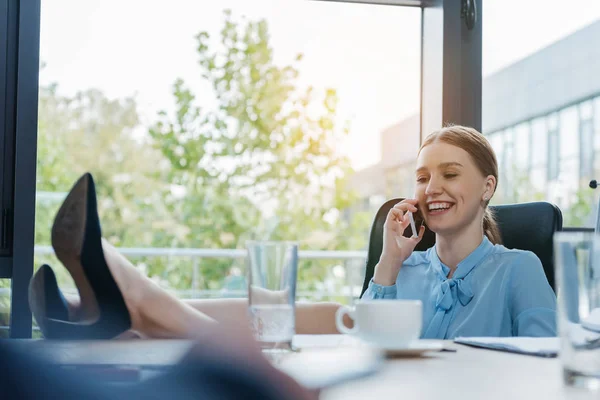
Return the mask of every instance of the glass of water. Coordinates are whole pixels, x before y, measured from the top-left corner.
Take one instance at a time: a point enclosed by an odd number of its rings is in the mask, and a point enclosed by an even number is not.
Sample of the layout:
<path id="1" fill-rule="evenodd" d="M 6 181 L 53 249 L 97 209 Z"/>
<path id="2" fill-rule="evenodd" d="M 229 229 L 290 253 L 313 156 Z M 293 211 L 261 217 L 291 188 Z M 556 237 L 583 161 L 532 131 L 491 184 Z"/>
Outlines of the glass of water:
<path id="1" fill-rule="evenodd" d="M 590 232 L 557 232 L 554 237 L 554 253 L 557 287 L 558 313 L 558 326 L 561 345 L 560 355 L 565 383 L 570 386 L 575 386 L 596 389 L 600 389 L 600 235 Z"/>
<path id="2" fill-rule="evenodd" d="M 248 281 L 249 311 L 252 331 L 263 349 L 270 349 L 291 350 L 292 339 L 295 332 L 295 301 L 298 259 L 298 245 L 294 242 L 260 241 L 251 241 L 247 243 L 248 257 Z"/>

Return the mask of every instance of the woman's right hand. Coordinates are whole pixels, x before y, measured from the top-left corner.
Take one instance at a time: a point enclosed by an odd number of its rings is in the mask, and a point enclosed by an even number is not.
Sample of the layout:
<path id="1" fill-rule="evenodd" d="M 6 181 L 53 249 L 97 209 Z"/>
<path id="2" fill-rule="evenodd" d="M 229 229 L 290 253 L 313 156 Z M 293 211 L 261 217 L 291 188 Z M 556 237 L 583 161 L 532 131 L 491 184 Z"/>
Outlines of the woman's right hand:
<path id="1" fill-rule="evenodd" d="M 425 227 L 421 225 L 417 237 L 412 237 L 408 238 L 403 236 L 404 231 L 410 224 L 409 217 L 405 214 L 408 212 L 417 213 L 417 199 L 405 199 L 397 204 L 389 211 L 384 225 L 382 253 L 378 264 L 375 269 L 374 282 L 381 285 L 388 286 L 395 284 L 397 275 L 403 263 L 412 253 L 415 247 L 421 240 L 425 231 Z"/>

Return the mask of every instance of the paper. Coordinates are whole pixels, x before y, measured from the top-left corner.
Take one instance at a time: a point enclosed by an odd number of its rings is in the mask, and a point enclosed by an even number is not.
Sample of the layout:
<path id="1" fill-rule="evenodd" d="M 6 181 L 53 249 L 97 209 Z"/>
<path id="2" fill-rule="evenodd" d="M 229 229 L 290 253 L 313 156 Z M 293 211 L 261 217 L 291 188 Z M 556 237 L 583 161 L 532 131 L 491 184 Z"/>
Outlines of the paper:
<path id="1" fill-rule="evenodd" d="M 537 356 L 544 357 L 557 357 L 560 345 L 558 337 L 539 338 L 527 337 L 458 337 L 453 340 L 456 343 L 484 348 Z"/>
<path id="2" fill-rule="evenodd" d="M 305 387 L 312 389 L 320 389 L 333 386 L 344 382 L 361 378 L 375 373 L 381 366 L 384 360 L 382 352 L 365 346 L 357 339 L 347 335 L 334 334 L 330 335 L 294 335 L 292 344 L 295 349 L 302 350 L 283 357 L 275 363 L 276 367 L 288 374 Z"/>
<path id="3" fill-rule="evenodd" d="M 336 348 L 342 346 L 347 347 L 345 346 L 355 347 L 360 346 L 365 344 L 359 339 L 348 335 L 338 334 L 327 334 L 323 335 L 294 335 L 293 337 L 292 346 L 297 349 L 320 348 Z"/>

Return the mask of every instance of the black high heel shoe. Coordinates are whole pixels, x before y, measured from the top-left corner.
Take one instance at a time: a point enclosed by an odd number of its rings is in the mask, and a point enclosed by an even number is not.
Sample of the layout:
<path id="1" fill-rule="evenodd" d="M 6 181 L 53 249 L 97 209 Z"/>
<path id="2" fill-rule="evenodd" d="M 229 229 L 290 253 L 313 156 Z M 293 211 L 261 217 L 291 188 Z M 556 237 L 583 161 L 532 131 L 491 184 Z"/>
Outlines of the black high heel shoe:
<path id="1" fill-rule="evenodd" d="M 54 272 L 50 266 L 44 263 L 36 272 L 30 281 L 28 293 L 28 299 L 31 310 L 42 332 L 47 338 L 51 334 L 45 324 L 45 317 L 58 320 L 69 321 L 69 312 L 67 302 L 62 293 L 58 287 L 56 278 Z"/>
<path id="2" fill-rule="evenodd" d="M 61 294 L 53 274 L 47 278 L 52 270 L 45 267 L 39 279 L 33 279 L 30 288 L 34 293 L 30 293 L 30 305 L 46 338 L 59 339 L 107 339 L 115 337 L 131 328 L 131 319 L 122 294 L 108 267 L 103 254 L 101 229 L 98 215 L 94 181 L 90 173 L 86 173 L 76 182 L 56 215 L 52 229 L 52 245 L 58 258 L 71 274 L 79 291 L 84 317 L 77 321 L 68 321 L 68 310 L 66 319 L 60 318 L 65 313 L 57 312 L 56 307 L 48 308 L 49 304 L 57 304 Z M 38 294 L 43 287 L 42 295 Z"/>

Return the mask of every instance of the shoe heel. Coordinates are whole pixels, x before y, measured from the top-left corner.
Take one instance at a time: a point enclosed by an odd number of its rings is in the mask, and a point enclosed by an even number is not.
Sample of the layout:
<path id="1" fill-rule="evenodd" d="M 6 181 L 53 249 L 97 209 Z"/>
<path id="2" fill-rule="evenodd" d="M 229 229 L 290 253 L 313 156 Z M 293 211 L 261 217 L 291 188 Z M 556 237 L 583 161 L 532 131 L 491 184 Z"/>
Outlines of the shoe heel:
<path id="1" fill-rule="evenodd" d="M 131 328 L 131 318 L 121 291 L 114 279 L 106 262 L 103 251 L 101 230 L 97 207 L 95 185 L 91 174 L 86 173 L 74 185 L 57 213 L 52 229 L 52 244 L 58 258 L 65 266 L 75 281 L 80 295 L 82 316 L 79 321 L 75 322 L 46 319 L 46 328 L 52 336 L 81 339 L 108 339 L 119 335 Z"/>
<path id="2" fill-rule="evenodd" d="M 48 338 L 52 338 L 52 333 L 48 326 L 53 323 L 52 320 L 69 321 L 69 311 L 67 303 L 58 286 L 55 274 L 50 265 L 44 264 L 36 272 L 30 281 L 28 293 L 28 302 L 33 315 L 44 336 Z"/>
<path id="3" fill-rule="evenodd" d="M 60 208 L 55 218 L 51 234 L 52 245 L 58 258 L 67 269 L 75 282 L 80 295 L 82 308 L 81 322 L 94 323 L 99 317 L 99 306 L 91 285 L 81 263 L 81 259 L 84 243 L 86 230 L 88 194 L 91 176 L 85 173 L 75 184 Z"/>

